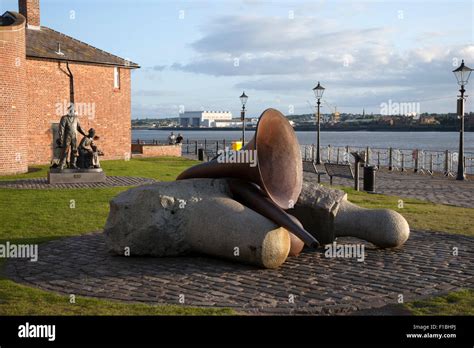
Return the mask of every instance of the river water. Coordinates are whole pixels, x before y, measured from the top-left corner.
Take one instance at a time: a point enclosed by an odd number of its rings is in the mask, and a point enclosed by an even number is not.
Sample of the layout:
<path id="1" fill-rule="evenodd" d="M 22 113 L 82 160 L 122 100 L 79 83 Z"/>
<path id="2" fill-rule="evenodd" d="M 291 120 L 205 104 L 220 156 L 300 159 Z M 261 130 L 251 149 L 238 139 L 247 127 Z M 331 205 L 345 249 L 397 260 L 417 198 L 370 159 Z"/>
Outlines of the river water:
<path id="1" fill-rule="evenodd" d="M 378 132 L 356 131 L 334 132 L 321 132 L 321 145 L 361 147 L 382 148 L 392 147 L 398 149 L 413 149 L 434 150 L 445 151 L 443 150 L 457 151 L 459 144 L 459 132 Z M 241 131 L 222 131 L 218 130 L 188 131 L 175 131 L 175 134 L 181 132 L 185 139 L 194 140 L 202 140 L 206 139 L 212 141 L 225 139 L 227 142 L 240 139 L 241 135 Z M 134 141 L 138 139 L 147 141 L 154 140 L 165 142 L 170 132 L 162 130 L 132 130 L 132 138 Z M 299 142 L 303 145 L 311 144 L 316 142 L 316 133 L 307 131 L 296 131 Z M 465 152 L 474 152 L 474 132 L 465 132 Z M 254 136 L 254 131 L 246 131 L 246 140 L 250 139 Z"/>

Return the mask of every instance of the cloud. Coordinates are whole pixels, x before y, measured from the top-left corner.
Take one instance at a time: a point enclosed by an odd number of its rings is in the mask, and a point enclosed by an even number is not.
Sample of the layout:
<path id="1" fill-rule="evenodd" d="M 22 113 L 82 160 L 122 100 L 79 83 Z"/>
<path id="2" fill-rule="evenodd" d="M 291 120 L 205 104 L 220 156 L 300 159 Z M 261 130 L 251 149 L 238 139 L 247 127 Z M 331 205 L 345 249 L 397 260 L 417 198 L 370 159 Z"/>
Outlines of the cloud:
<path id="1" fill-rule="evenodd" d="M 168 67 L 165 65 L 156 65 L 152 67 L 152 70 L 157 71 L 162 71 L 166 68 Z"/>
<path id="2" fill-rule="evenodd" d="M 457 57 L 474 58 L 474 45 L 459 46 L 454 48 L 439 46 L 417 47 L 403 51 L 397 48 L 394 38 L 396 32 L 389 27 L 356 28 L 349 30 L 334 30 L 334 26 L 327 21 L 308 17 L 291 19 L 282 17 L 228 16 L 213 21 L 202 28 L 204 36 L 190 45 L 196 50 L 196 56 L 188 62 L 177 62 L 172 65 L 171 69 L 214 76 L 238 76 L 255 78 L 238 83 L 236 87 L 241 88 L 245 86 L 256 89 L 272 91 L 285 88 L 285 84 L 289 86 L 307 86 L 306 80 L 314 80 L 318 79 L 346 85 L 357 84 L 362 87 L 367 87 L 423 85 L 445 79 L 452 62 Z"/>

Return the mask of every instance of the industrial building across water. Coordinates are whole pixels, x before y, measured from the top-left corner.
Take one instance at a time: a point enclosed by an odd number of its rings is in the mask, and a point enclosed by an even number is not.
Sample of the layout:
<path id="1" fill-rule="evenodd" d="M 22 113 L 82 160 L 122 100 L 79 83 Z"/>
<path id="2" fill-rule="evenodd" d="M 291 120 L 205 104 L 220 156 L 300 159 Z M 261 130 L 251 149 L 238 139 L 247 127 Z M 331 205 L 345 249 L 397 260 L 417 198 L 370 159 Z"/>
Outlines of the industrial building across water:
<path id="1" fill-rule="evenodd" d="M 191 127 L 220 128 L 238 128 L 242 127 L 242 122 L 240 118 L 233 118 L 231 111 L 187 111 L 179 115 L 179 123 L 180 127 Z M 256 118 L 246 118 L 246 123 L 249 127 L 256 126 L 258 119 Z"/>

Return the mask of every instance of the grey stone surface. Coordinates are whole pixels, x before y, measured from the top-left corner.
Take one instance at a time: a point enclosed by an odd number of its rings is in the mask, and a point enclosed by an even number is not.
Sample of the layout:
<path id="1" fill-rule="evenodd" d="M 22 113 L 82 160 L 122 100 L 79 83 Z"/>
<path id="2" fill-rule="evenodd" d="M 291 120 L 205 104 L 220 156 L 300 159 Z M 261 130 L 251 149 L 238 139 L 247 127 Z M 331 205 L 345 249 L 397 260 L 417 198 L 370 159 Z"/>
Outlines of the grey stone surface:
<path id="1" fill-rule="evenodd" d="M 298 218 L 308 232 L 310 232 L 320 243 L 324 244 L 333 242 L 335 238 L 334 229 L 334 219 L 338 211 L 340 202 L 345 200 L 347 196 L 343 191 L 330 188 L 311 182 L 304 181 L 300 196 L 293 209 L 288 210 L 288 213 Z"/>
<path id="2" fill-rule="evenodd" d="M 271 268 L 279 267 L 286 259 L 290 248 L 290 238 L 288 232 L 261 215 L 230 198 L 229 188 L 225 179 L 192 179 L 172 182 L 166 182 L 134 188 L 122 193 L 110 202 L 110 213 L 105 228 L 106 241 L 111 251 L 121 255 L 128 249 L 132 255 L 171 256 L 181 255 L 192 251 Z"/>
<path id="3" fill-rule="evenodd" d="M 346 258 L 326 258 L 323 250 L 305 251 L 298 257 L 289 258 L 279 269 L 270 270 L 208 257 L 194 256 L 159 258 L 113 256 L 107 252 L 103 232 L 52 241 L 39 245 L 39 261 L 35 263 L 24 259 L 11 259 L 6 262 L 4 275 L 20 283 L 60 293 L 154 304 L 173 304 L 180 305 L 179 296 L 184 294 L 186 306 L 218 307 L 231 307 L 241 312 L 268 314 L 341 314 L 398 303 L 398 296 L 402 293 L 405 302 L 443 294 L 462 288 L 474 288 L 474 238 L 458 235 L 431 232 L 413 231 L 410 239 L 399 249 L 379 249 L 364 241 L 366 256 L 364 262 Z M 338 238 L 338 243 L 361 243 L 360 239 Z M 453 247 L 458 248 L 459 255 L 453 255 Z M 294 303 L 288 302 L 291 294 L 294 298 Z"/>
<path id="4" fill-rule="evenodd" d="M 402 245 L 409 238 L 409 227 L 407 221 L 398 213 L 392 210 L 384 209 L 365 209 L 347 201 L 347 194 L 340 190 L 305 181 L 302 192 L 294 209 L 288 211 L 300 220 L 306 229 L 311 233 L 323 244 L 330 244 L 339 236 L 347 236 L 360 238 L 370 242 L 380 247 L 388 248 Z"/>
<path id="5" fill-rule="evenodd" d="M 61 171 L 52 169 L 48 173 L 48 183 L 53 185 L 58 184 L 70 184 L 93 183 L 106 183 L 106 176 L 105 172 L 101 169 L 81 169 L 77 170 L 69 169 L 65 169 Z"/>
<path id="6" fill-rule="evenodd" d="M 389 248 L 401 246 L 409 238 L 410 232 L 409 226 L 405 218 L 400 214 L 395 211 L 386 209 L 366 209 L 358 206 L 347 201 L 342 201 L 338 212 L 334 220 L 334 230 L 335 236 L 345 236 L 356 237 L 370 242 L 382 248 Z"/>

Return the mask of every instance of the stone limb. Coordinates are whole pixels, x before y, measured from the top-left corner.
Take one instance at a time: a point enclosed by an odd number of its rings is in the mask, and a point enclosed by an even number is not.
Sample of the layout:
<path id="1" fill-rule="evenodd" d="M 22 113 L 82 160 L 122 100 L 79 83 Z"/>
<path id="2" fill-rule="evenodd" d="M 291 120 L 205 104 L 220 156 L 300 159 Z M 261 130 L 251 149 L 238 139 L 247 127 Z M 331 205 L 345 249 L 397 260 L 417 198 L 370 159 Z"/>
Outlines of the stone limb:
<path id="1" fill-rule="evenodd" d="M 300 196 L 294 208 L 287 211 L 298 219 L 308 231 L 312 234 L 323 244 L 330 244 L 338 237 L 347 236 L 356 237 L 370 242 L 379 247 L 386 248 L 396 247 L 405 243 L 409 236 L 410 230 L 407 222 L 403 216 L 393 210 L 381 209 L 365 209 L 347 201 L 347 194 L 340 190 L 330 188 L 305 182 Z"/>
<path id="2" fill-rule="evenodd" d="M 225 179 L 192 179 L 180 181 L 156 184 L 134 188 L 123 193 L 112 200 L 110 213 L 105 229 L 106 241 L 110 250 L 118 254 L 123 254 L 126 247 L 130 248 L 131 255 L 171 256 L 181 255 L 192 251 L 252 264 L 268 268 L 276 268 L 286 260 L 290 249 L 290 237 L 288 231 L 276 225 L 266 218 L 232 199 Z"/>
<path id="3" fill-rule="evenodd" d="M 401 246 L 409 238 L 410 230 L 408 223 L 402 215 L 395 211 L 387 209 L 370 209 L 362 208 L 345 200 L 340 206 L 339 210 L 334 223 L 336 237 L 348 236 L 355 237 L 368 241 L 381 248 L 389 248 Z"/>

